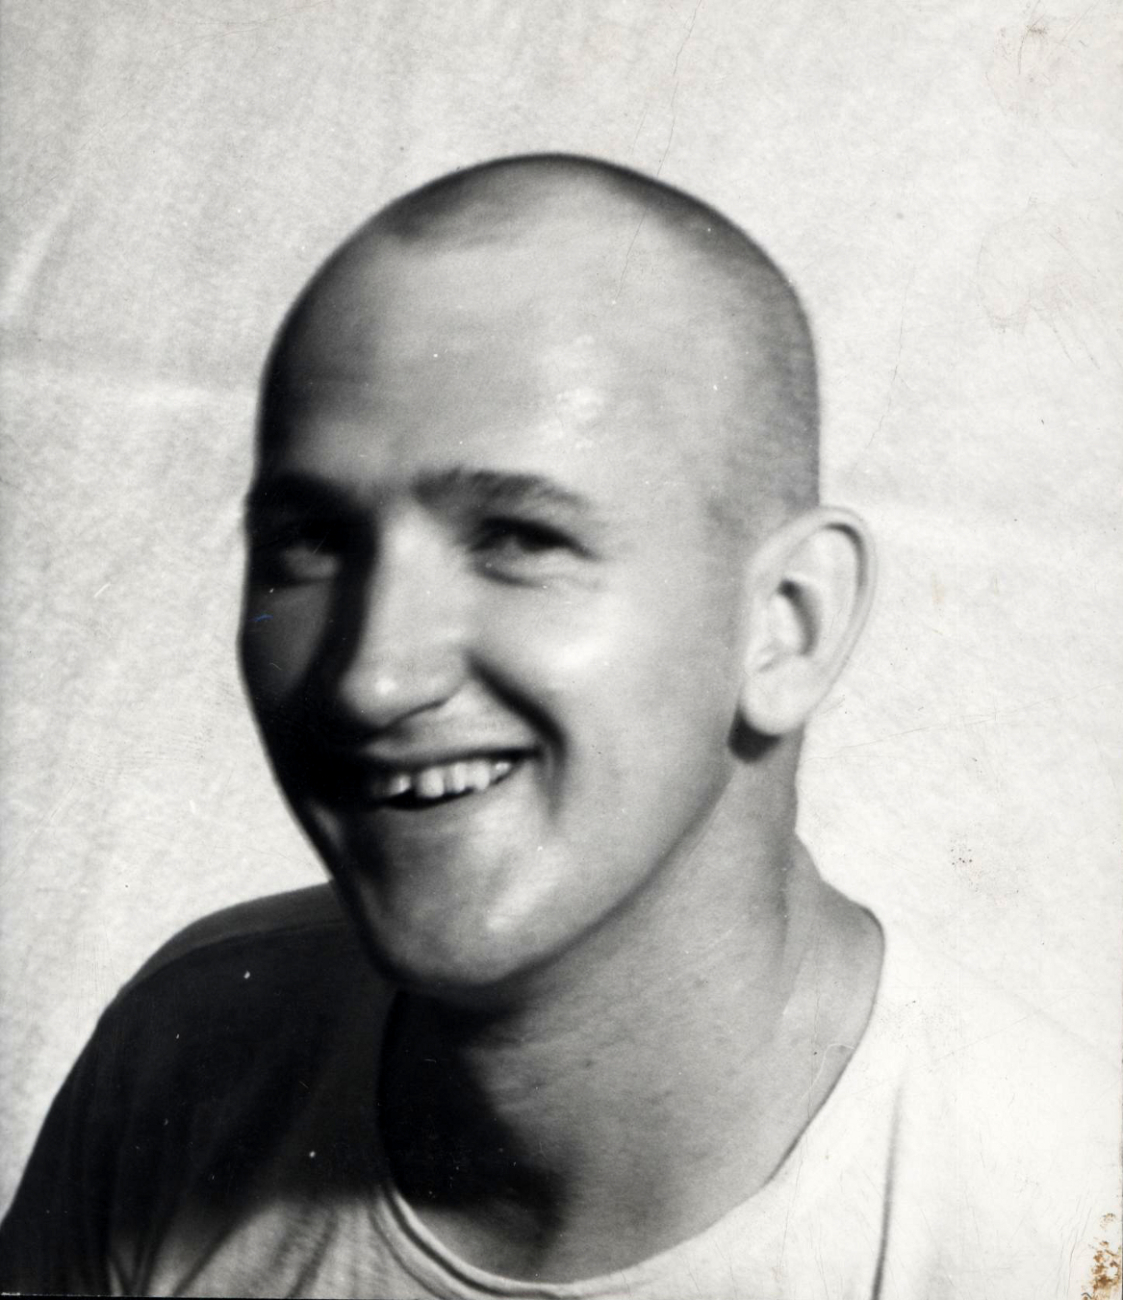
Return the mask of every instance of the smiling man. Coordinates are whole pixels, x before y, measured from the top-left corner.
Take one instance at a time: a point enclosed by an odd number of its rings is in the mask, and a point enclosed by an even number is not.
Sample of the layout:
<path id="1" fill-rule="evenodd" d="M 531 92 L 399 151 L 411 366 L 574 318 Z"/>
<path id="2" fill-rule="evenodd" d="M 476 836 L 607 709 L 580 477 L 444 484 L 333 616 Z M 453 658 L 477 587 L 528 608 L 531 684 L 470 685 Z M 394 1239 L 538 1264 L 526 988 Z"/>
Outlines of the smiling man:
<path id="1" fill-rule="evenodd" d="M 502 161 L 450 176 L 396 202 L 361 229 L 317 274 L 284 323 L 264 377 L 257 472 L 248 500 L 249 559 L 241 649 L 248 691 L 280 785 L 336 886 L 243 907 L 196 925 L 155 958 L 116 1001 L 53 1110 L 2 1240 L 8 1285 L 187 1294 L 760 1298 L 1066 1294 L 1068 1260 L 1087 1235 L 1094 1108 L 1069 1131 L 1031 1205 L 1024 1192 L 1033 1163 L 1017 1136 L 1052 1122 L 1073 1085 L 1073 1051 L 1036 1022 L 1018 1038 L 1024 1060 L 1012 1076 L 1005 1030 L 1025 1014 L 920 956 L 824 882 L 795 836 L 795 779 L 802 727 L 843 666 L 868 608 L 872 561 L 866 529 L 853 514 L 818 504 L 816 375 L 806 321 L 790 286 L 762 252 L 717 212 L 657 182 L 589 159 L 539 157 Z"/>

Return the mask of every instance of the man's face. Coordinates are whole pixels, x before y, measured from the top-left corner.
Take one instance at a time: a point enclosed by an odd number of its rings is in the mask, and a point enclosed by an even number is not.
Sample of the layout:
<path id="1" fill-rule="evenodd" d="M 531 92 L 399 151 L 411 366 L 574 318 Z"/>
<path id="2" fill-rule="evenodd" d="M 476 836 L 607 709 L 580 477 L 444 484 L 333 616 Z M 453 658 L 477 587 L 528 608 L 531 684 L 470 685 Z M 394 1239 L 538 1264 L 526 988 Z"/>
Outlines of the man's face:
<path id="1" fill-rule="evenodd" d="M 720 421 L 715 355 L 683 323 L 674 286 L 653 286 L 615 307 L 593 252 L 561 242 L 554 258 L 519 247 L 407 251 L 388 246 L 348 273 L 336 275 L 290 344 L 250 505 L 250 556 L 242 642 L 244 672 L 267 746 L 289 801 L 335 876 L 381 964 L 412 986 L 474 989 L 519 976 L 574 946 L 660 881 L 689 850 L 725 792 L 735 765 L 727 743 L 736 710 L 743 628 L 742 566 L 707 506 L 698 451 Z"/>

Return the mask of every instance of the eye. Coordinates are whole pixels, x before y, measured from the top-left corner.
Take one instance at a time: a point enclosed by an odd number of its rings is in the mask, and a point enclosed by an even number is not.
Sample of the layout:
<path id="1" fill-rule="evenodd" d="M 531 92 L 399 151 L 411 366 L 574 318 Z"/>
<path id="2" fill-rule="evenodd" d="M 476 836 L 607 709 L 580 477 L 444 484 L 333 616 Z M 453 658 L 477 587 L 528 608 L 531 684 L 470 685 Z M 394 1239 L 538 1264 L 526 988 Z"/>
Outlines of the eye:
<path id="1" fill-rule="evenodd" d="M 294 585 L 330 580 L 336 576 L 346 554 L 346 541 L 337 525 L 329 521 L 306 519 L 255 526 L 251 530 L 253 564 L 261 579 L 275 585 Z"/>
<path id="2" fill-rule="evenodd" d="M 471 540 L 471 550 L 484 570 L 497 576 L 515 578 L 537 576 L 540 570 L 567 556 L 580 553 L 580 547 L 569 537 L 553 526 L 538 521 L 509 517 L 493 517 L 481 522 Z"/>

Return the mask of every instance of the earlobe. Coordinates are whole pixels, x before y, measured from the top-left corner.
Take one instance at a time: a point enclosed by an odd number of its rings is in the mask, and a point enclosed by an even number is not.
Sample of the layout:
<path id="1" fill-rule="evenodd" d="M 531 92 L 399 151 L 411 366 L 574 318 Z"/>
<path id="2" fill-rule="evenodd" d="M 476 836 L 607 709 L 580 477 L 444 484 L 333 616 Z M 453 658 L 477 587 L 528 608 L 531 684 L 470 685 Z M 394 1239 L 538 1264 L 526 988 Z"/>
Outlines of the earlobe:
<path id="1" fill-rule="evenodd" d="M 842 508 L 820 507 L 788 521 L 764 541 L 754 554 L 748 570 L 750 623 L 740 704 L 744 721 L 759 734 L 779 736 L 801 727 L 830 689 L 845 664 L 864 625 L 873 596 L 875 556 L 869 530 L 859 517 Z"/>

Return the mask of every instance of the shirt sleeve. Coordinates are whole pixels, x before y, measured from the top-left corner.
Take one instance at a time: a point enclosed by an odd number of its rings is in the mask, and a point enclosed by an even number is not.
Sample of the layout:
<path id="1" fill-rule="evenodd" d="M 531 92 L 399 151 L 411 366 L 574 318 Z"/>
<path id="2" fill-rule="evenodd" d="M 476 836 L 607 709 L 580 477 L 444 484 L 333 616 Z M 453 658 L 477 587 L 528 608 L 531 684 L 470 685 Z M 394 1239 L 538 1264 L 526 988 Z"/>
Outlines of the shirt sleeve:
<path id="1" fill-rule="evenodd" d="M 10 1210 L 0 1228 L 0 1291 L 87 1294 L 121 1293 L 123 1279 L 114 1276 L 107 1250 L 109 1217 L 115 1179 L 114 1135 L 121 1092 L 113 1077 L 126 1044 L 119 1016 L 112 1007 L 103 1017 L 93 1038 L 78 1060 L 50 1108 Z"/>

